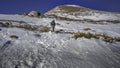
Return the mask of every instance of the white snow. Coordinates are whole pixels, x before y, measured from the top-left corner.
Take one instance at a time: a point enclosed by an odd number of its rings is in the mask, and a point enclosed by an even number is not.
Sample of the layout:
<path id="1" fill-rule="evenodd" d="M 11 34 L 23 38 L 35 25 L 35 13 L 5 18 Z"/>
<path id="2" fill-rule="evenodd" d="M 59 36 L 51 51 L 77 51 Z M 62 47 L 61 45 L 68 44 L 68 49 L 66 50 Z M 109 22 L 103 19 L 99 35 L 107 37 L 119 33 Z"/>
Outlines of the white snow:
<path id="1" fill-rule="evenodd" d="M 20 21 L 31 22 L 29 23 L 34 22 L 35 22 L 39 20 L 38 18 L 35 18 L 22 15 L 6 15 L 0 14 L 0 20 L 9 20 Z"/>
<path id="2" fill-rule="evenodd" d="M 43 33 L 39 32 L 30 31 L 25 29 L 17 28 L 10 28 L 0 27 L 1 31 L 0 32 L 0 67 L 3 68 L 15 68 L 16 65 L 21 68 L 112 68 L 119 68 L 120 66 L 120 42 L 108 43 L 100 39 L 93 39 L 80 38 L 76 40 L 73 37 L 72 39 L 73 34 L 65 33 L 64 32 L 58 33 L 51 32 L 51 31 Z M 55 20 L 57 24 L 58 23 L 61 25 L 56 25 L 56 29 L 55 30 L 63 29 L 66 32 L 79 32 L 77 31 L 84 32 L 88 32 L 101 34 L 105 33 L 111 36 L 112 37 L 120 37 L 120 24 L 104 24 L 106 25 L 100 24 L 94 24 L 69 21 Z M 18 15 L 0 15 L 0 20 L 8 20 L 23 21 L 32 25 L 40 25 L 49 26 L 49 22 L 53 20 L 50 18 L 36 18 Z M 18 39 L 16 39 L 10 38 L 10 35 L 14 35 L 18 36 Z M 89 31 L 84 31 L 83 29 L 85 28 L 91 28 L 91 30 Z M 42 35 L 39 37 L 35 36 L 35 34 L 37 34 Z M 10 41 L 12 42 L 8 44 L 5 42 Z"/>
<path id="3" fill-rule="evenodd" d="M 67 6 L 77 7 L 81 7 L 80 6 L 76 5 L 64 5 Z"/>

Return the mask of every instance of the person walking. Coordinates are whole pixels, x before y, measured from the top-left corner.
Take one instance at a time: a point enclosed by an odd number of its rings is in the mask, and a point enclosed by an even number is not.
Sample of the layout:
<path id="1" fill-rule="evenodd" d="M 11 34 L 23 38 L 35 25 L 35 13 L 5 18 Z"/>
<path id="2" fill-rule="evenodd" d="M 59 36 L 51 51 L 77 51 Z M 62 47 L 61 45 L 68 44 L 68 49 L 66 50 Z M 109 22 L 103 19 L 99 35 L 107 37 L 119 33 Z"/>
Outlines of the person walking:
<path id="1" fill-rule="evenodd" d="M 52 30 L 54 33 L 56 22 L 55 24 L 55 20 L 54 20 L 50 22 L 51 28 L 52 26 Z"/>

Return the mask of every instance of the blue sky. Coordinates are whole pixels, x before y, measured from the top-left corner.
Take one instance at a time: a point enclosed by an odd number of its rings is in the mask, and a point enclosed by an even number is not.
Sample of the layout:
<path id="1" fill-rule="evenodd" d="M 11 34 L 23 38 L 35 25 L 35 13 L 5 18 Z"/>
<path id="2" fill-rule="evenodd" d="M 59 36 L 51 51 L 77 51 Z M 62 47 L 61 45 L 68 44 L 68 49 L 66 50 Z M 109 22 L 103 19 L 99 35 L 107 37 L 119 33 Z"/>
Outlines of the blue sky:
<path id="1" fill-rule="evenodd" d="M 120 12 L 120 0 L 0 0 L 0 14 L 15 14 L 20 13 L 29 12 L 33 10 L 40 11 L 38 12 L 44 13 L 53 8 L 59 5 L 71 4 L 78 5 L 89 8 L 98 10 L 107 11 L 116 12 Z"/>

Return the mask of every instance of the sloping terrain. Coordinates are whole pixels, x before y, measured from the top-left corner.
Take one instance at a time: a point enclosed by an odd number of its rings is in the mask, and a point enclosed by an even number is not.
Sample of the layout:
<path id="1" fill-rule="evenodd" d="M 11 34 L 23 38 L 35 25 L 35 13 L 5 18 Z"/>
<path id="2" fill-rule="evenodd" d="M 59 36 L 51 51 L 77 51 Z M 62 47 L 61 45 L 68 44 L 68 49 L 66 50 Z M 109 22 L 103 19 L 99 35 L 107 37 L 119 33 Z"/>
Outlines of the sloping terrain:
<path id="1" fill-rule="evenodd" d="M 119 23 L 97 24 L 92 24 L 88 22 L 84 23 L 77 21 L 72 21 L 56 19 L 55 20 L 56 23 L 55 32 L 51 32 L 50 22 L 54 19 L 52 18 L 42 18 L 32 17 L 21 15 L 6 15 L 0 14 L 0 68 L 120 68 L 120 25 Z M 86 10 L 91 11 L 91 9 L 84 9 L 86 12 Z M 114 19 L 119 19 L 119 17 L 118 17 Z"/>
<path id="2" fill-rule="evenodd" d="M 54 17 L 58 18 L 63 19 L 65 18 L 66 20 L 81 21 L 90 21 L 88 22 L 93 21 L 100 21 L 104 22 L 109 21 L 107 22 L 112 21 L 116 21 L 116 20 L 120 22 L 120 14 L 118 13 L 107 12 L 94 10 L 87 8 L 75 5 L 61 5 L 63 6 L 58 6 L 51 10 L 45 13 L 46 16 L 50 17 Z"/>

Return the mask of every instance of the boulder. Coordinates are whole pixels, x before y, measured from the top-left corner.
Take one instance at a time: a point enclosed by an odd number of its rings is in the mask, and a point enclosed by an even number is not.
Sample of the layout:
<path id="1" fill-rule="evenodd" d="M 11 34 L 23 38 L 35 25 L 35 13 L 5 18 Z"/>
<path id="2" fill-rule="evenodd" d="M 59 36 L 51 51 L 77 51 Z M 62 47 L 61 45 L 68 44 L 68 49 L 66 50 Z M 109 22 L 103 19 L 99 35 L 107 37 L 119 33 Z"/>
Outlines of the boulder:
<path id="1" fill-rule="evenodd" d="M 39 12 L 35 11 L 31 11 L 28 15 L 29 16 L 37 17 L 41 15 Z"/>

